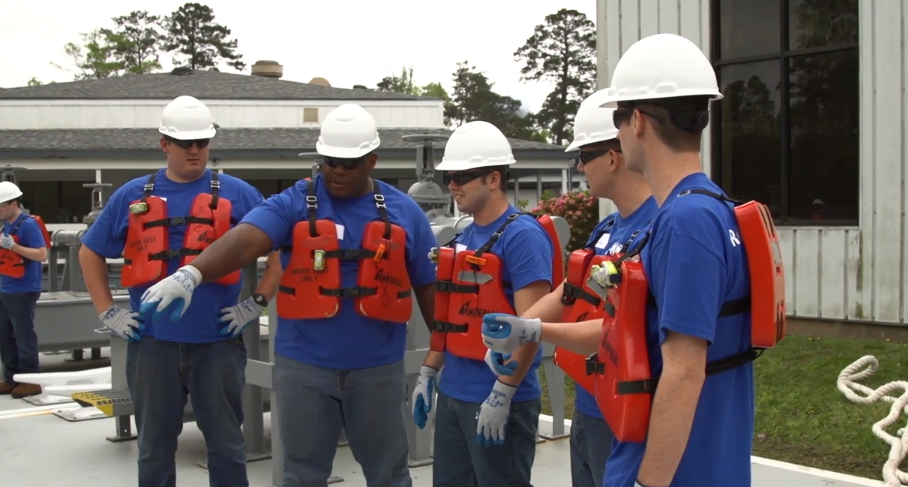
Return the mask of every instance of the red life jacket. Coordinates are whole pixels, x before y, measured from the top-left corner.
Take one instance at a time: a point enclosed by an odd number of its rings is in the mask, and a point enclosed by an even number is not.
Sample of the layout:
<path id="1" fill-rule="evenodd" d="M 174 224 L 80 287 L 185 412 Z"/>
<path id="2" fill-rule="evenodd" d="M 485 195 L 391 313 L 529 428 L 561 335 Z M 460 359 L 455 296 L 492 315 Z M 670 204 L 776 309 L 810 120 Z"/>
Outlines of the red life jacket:
<path id="1" fill-rule="evenodd" d="M 406 258 L 406 229 L 389 222 L 385 201 L 378 184 L 373 185 L 374 199 L 380 221 L 367 222 L 360 249 L 341 250 L 335 223 L 329 219 L 319 219 L 315 185 L 311 180 L 307 186 L 308 220 L 296 223 L 293 230 L 293 244 L 282 249 L 282 253 L 289 253 L 290 259 L 281 279 L 277 299 L 277 312 L 280 317 L 288 319 L 320 319 L 334 317 L 340 309 L 341 299 L 354 298 L 354 309 L 362 316 L 392 323 L 406 323 L 412 315 L 412 293 Z M 344 260 L 358 262 L 357 287 L 343 289 L 341 266 Z"/>
<path id="2" fill-rule="evenodd" d="M 27 260 L 19 254 L 11 250 L 0 248 L 0 275 L 18 279 L 24 277 Z M 17 245 L 20 241 L 20 237 L 16 233 L 26 218 L 33 218 L 37 223 L 43 235 L 46 247 L 51 248 L 49 233 L 43 221 L 39 216 L 27 215 L 22 214 L 23 218 L 18 219 L 16 223 L 11 226 L 9 234 Z"/>
<path id="3" fill-rule="evenodd" d="M 211 193 L 201 193 L 193 200 L 189 216 L 169 217 L 166 200 L 152 194 L 157 173 L 150 175 L 140 199 L 132 202 L 129 207 L 128 227 L 121 280 L 123 286 L 127 288 L 149 285 L 167 276 L 167 261 L 181 257 L 181 267 L 189 264 L 211 244 L 230 230 L 235 222 L 231 219 L 232 203 L 218 194 L 220 188 L 217 171 L 211 171 Z M 186 226 L 183 248 L 169 250 L 168 227 Z M 213 282 L 227 286 L 239 283 L 241 271 L 237 270 Z"/>
<path id="4" fill-rule="evenodd" d="M 558 286 L 563 279 L 563 260 L 561 247 L 553 220 L 547 215 L 534 215 L 523 213 L 512 213 L 481 248 L 474 250 L 455 251 L 454 240 L 441 247 L 433 248 L 433 255 L 437 262 L 436 297 L 433 330 L 430 340 L 430 349 L 439 352 L 447 350 L 457 357 L 483 361 L 488 350 L 482 340 L 481 332 L 482 316 L 495 312 L 516 314 L 508 300 L 504 290 L 511 289 L 511 283 L 504 279 L 502 262 L 499 257 L 489 251 L 502 235 L 507 227 L 521 215 L 533 216 L 543 226 L 553 246 L 554 256 L 552 268 L 553 288 Z"/>
<path id="5" fill-rule="evenodd" d="M 646 339 L 646 307 L 656 307 L 655 299 L 649 292 L 647 280 L 638 255 L 650 236 L 647 232 L 643 241 L 630 252 L 615 257 L 613 261 L 618 271 L 612 278 L 607 294 L 602 336 L 599 351 L 588 363 L 595 372 L 595 397 L 600 410 L 619 441 L 643 442 L 648 430 L 652 397 L 658 382 L 658 377 L 652 377 Z M 784 338 L 787 326 L 784 298 L 784 271 L 775 228 L 768 207 L 756 201 L 741 202 L 703 190 L 689 190 L 678 195 L 703 194 L 739 204 L 734 210 L 741 233 L 741 241 L 747 253 L 751 288 L 750 296 L 727 303 L 720 309 L 719 317 L 751 312 L 751 349 L 708 363 L 706 367 L 707 376 L 743 365 L 757 358 L 765 349 L 774 347 Z"/>
<path id="6" fill-rule="evenodd" d="M 575 323 L 602 318 L 604 314 L 602 307 L 602 299 L 591 290 L 586 283 L 589 278 L 591 266 L 598 264 L 606 259 L 605 255 L 596 255 L 595 245 L 614 225 L 616 218 L 612 217 L 592 239 L 593 246 L 576 250 L 570 254 L 561 299 L 563 309 L 560 322 L 565 323 Z M 594 384 L 592 375 L 587 366 L 587 356 L 581 355 L 556 345 L 554 349 L 553 362 L 563 370 L 577 384 L 590 393 L 594 393 Z"/>

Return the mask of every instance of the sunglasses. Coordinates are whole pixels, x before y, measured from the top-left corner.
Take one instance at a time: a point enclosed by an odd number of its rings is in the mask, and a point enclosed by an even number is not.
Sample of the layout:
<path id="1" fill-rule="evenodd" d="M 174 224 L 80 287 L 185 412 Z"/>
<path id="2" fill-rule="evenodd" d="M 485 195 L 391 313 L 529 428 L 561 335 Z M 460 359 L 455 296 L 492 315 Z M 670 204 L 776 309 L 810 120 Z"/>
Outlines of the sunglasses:
<path id="1" fill-rule="evenodd" d="M 190 149 L 194 144 L 200 149 L 207 147 L 210 143 L 210 139 L 183 140 L 171 138 L 167 138 L 169 142 L 183 149 Z"/>
<path id="2" fill-rule="evenodd" d="M 331 168 L 335 168 L 341 166 L 346 169 L 351 170 L 355 169 L 359 166 L 364 163 L 366 159 L 365 157 L 353 158 L 343 158 L 329 157 L 325 156 L 327 157 L 323 157 L 324 164 Z"/>
<path id="3" fill-rule="evenodd" d="M 662 124 L 664 122 L 663 118 L 649 111 L 648 111 L 635 106 L 622 109 L 621 108 L 617 109 L 613 112 L 613 122 L 616 127 L 620 127 L 625 121 L 629 120 L 635 110 L 651 118 L 658 123 Z"/>
<path id="4" fill-rule="evenodd" d="M 454 174 L 447 172 L 443 175 L 444 184 L 447 185 L 453 182 L 458 186 L 462 186 L 478 178 L 490 174 L 486 171 L 468 171 L 466 172 L 461 172 Z"/>

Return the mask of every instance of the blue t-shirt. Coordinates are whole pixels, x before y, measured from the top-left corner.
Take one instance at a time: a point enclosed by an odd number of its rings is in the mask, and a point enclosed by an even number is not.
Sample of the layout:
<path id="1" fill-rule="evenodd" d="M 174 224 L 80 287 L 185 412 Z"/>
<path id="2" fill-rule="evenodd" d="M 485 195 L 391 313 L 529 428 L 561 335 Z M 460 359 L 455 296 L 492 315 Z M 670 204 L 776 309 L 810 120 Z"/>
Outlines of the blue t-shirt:
<path id="1" fill-rule="evenodd" d="M 698 173 L 686 177 L 675 187 L 653 220 L 650 241 L 640 254 L 658 309 L 648 309 L 647 338 L 652 374 L 661 374 L 663 365 L 660 347 L 668 330 L 705 339 L 709 342 L 707 363 L 750 350 L 751 317 L 749 313 L 717 318 L 724 303 L 748 297 L 751 291 L 746 253 L 740 243 L 740 233 L 731 204 L 706 195 L 690 194 L 679 196 L 685 190 L 700 188 L 719 194 L 725 194 L 704 173 Z M 699 399 L 689 439 L 671 487 L 724 487 L 730 485 L 750 485 L 755 392 L 752 362 L 741 366 L 707 377 Z M 647 443 L 616 442 L 607 464 L 604 487 L 633 487 Z"/>
<path id="2" fill-rule="evenodd" d="M 299 320 L 279 318 L 274 352 L 289 359 L 325 368 L 350 369 L 375 367 L 394 363 L 404 358 L 407 333 L 407 324 L 381 321 L 360 315 L 354 308 L 354 298 L 341 299 L 340 311 L 332 318 Z M 427 256 L 437 242 L 427 217 L 414 200 L 396 188 L 373 178 L 384 198 L 389 220 L 406 231 L 407 270 L 413 288 L 431 284 L 435 279 L 435 265 Z M 293 186 L 269 198 L 240 222 L 253 225 L 263 231 L 271 239 L 273 251 L 291 245 L 294 227 L 298 224 L 308 225 L 307 192 L 309 181 L 301 180 Z M 330 220 L 337 224 L 341 250 L 353 250 L 361 248 L 363 236 L 367 223 L 381 220 L 372 191 L 360 197 L 346 199 L 334 198 L 327 193 L 322 175 L 315 178 L 318 218 Z M 359 265 L 357 261 L 341 261 L 342 287 L 349 288 L 356 286 Z M 286 269 L 291 255 L 281 252 L 282 267 Z"/>
<path id="3" fill-rule="evenodd" d="M 498 256 L 502 263 L 503 280 L 511 282 L 511 289 L 505 289 L 505 295 L 511 307 L 515 307 L 513 293 L 537 281 L 552 282 L 552 263 L 554 258 L 551 240 L 543 227 L 530 215 L 519 217 L 506 228 L 502 235 L 490 248 L 490 253 Z M 485 362 L 455 356 L 445 350 L 445 361 L 438 388 L 451 398 L 473 403 L 482 403 L 487 399 L 498 379 Z M 455 239 L 455 250 L 475 250 L 483 246 L 506 220 L 509 215 L 521 211 L 509 205 L 508 210 L 492 223 L 482 226 L 472 223 Z M 536 399 L 542 395 L 537 373 L 542 357 L 542 351 L 540 347 L 533 364 L 512 398 L 515 402 Z"/>
<path id="4" fill-rule="evenodd" d="M 628 244 L 635 232 L 641 231 L 634 240 L 636 242 L 640 241 L 639 235 L 644 235 L 643 231 L 658 209 L 654 198 L 650 197 L 626 218 L 622 218 L 618 212 L 613 213 L 601 221 L 594 229 L 585 247 L 592 247 L 597 255 L 613 255 L 622 251 L 622 246 Z M 594 396 L 581 387 L 575 387 L 575 403 L 578 410 L 588 416 L 603 419 L 603 415 L 599 409 Z"/>
<path id="5" fill-rule="evenodd" d="M 211 343 L 230 338 L 218 332 L 223 325 L 218 323 L 218 310 L 237 304 L 242 285 L 242 279 L 232 286 L 224 286 L 211 282 L 202 284 L 194 291 L 190 305 L 180 320 L 172 322 L 169 313 L 155 320 L 151 315 L 146 316 L 143 336 L 150 336 L 157 339 L 182 343 Z M 102 257 L 113 259 L 120 258 L 123 254 L 127 236 L 129 205 L 140 199 L 149 177 L 143 176 L 128 182 L 114 192 L 99 216 L 82 237 L 82 244 Z M 166 177 L 166 169 L 158 169 L 152 195 L 165 199 L 168 217 L 188 216 L 193 201 L 200 193 L 211 194 L 211 170 L 207 169 L 199 179 L 185 183 L 175 182 Z M 232 221 L 238 221 L 264 199 L 261 193 L 243 180 L 224 174 L 218 174 L 220 186 L 219 195 L 232 203 Z M 168 227 L 168 244 L 170 249 L 182 248 L 186 226 Z M 130 307 L 138 312 L 141 295 L 153 284 L 129 288 Z M 182 257 L 168 260 L 167 275 L 171 274 L 181 267 Z"/>
<path id="6" fill-rule="evenodd" d="M 30 292 L 41 292 L 43 263 L 22 257 L 25 267 L 24 275 L 20 278 L 15 278 L 8 276 L 0 276 L 0 292 L 10 294 L 18 294 Z M 16 220 L 4 223 L 3 233 L 18 237 L 18 245 L 25 248 L 38 248 L 45 247 L 44 235 L 37 220 L 22 212 Z"/>

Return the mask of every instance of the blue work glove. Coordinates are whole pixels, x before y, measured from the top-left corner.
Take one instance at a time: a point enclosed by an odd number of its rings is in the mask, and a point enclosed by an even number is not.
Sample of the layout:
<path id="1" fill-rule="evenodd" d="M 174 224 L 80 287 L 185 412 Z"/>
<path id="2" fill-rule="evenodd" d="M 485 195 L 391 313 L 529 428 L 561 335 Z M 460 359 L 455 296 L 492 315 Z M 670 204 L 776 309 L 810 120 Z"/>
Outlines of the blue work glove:
<path id="1" fill-rule="evenodd" d="M 144 320 L 137 312 L 121 308 L 116 305 L 111 305 L 107 310 L 99 315 L 101 321 L 107 329 L 124 339 L 131 342 L 136 342 L 141 340 L 141 332 L 145 327 Z"/>
<path id="2" fill-rule="evenodd" d="M 506 431 L 509 418 L 511 400 L 517 388 L 503 383 L 497 380 L 492 391 L 477 413 L 477 441 L 484 446 L 500 445 L 504 444 Z"/>
<path id="3" fill-rule="evenodd" d="M 511 354 L 504 354 L 488 350 L 485 357 L 485 362 L 496 375 L 512 376 L 518 366 L 518 362 L 513 361 L 507 364 L 503 363 L 511 358 Z"/>
<path id="4" fill-rule="evenodd" d="M 7 250 L 11 249 L 11 247 L 15 245 L 15 241 L 14 241 L 13 237 L 7 234 L 3 234 L 0 238 L 0 247 Z"/>
<path id="5" fill-rule="evenodd" d="M 221 335 L 228 335 L 235 337 L 243 333 L 244 329 L 251 324 L 258 322 L 261 315 L 265 308 L 255 302 L 253 298 L 250 297 L 234 306 L 221 309 L 218 314 L 218 323 L 226 325 L 219 329 Z"/>
<path id="6" fill-rule="evenodd" d="M 438 371 L 430 366 L 422 365 L 419 374 L 412 396 L 413 416 L 415 424 L 421 429 L 425 427 L 428 415 L 431 410 L 433 402 L 433 394 L 436 378 Z"/>
<path id="7" fill-rule="evenodd" d="M 542 323 L 540 319 L 526 319 L 503 313 L 491 313 L 483 316 L 481 331 L 484 343 L 491 351 L 510 354 L 525 343 L 541 341 Z"/>
<path id="8" fill-rule="evenodd" d="M 145 318 L 150 311 L 154 311 L 153 319 L 158 320 L 172 304 L 174 308 L 170 316 L 170 321 L 178 321 L 189 307 L 192 295 L 196 287 L 201 283 L 202 277 L 199 271 L 191 265 L 187 265 L 180 268 L 173 274 L 155 284 L 144 292 L 140 301 L 139 315 Z"/>

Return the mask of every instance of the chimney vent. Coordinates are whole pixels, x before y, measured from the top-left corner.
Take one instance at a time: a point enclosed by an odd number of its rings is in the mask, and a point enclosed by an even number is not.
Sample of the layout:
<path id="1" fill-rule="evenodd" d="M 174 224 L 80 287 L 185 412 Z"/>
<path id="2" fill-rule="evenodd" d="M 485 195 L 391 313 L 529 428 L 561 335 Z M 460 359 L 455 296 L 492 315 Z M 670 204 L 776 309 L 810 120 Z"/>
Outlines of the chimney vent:
<path id="1" fill-rule="evenodd" d="M 251 75 L 273 78 L 281 78 L 283 75 L 283 66 L 278 63 L 279 62 L 268 60 L 260 60 L 255 62 L 251 68 Z"/>
<path id="2" fill-rule="evenodd" d="M 325 78 L 319 77 L 315 77 L 310 80 L 308 84 L 322 86 L 327 87 L 331 87 L 331 84 Z"/>

